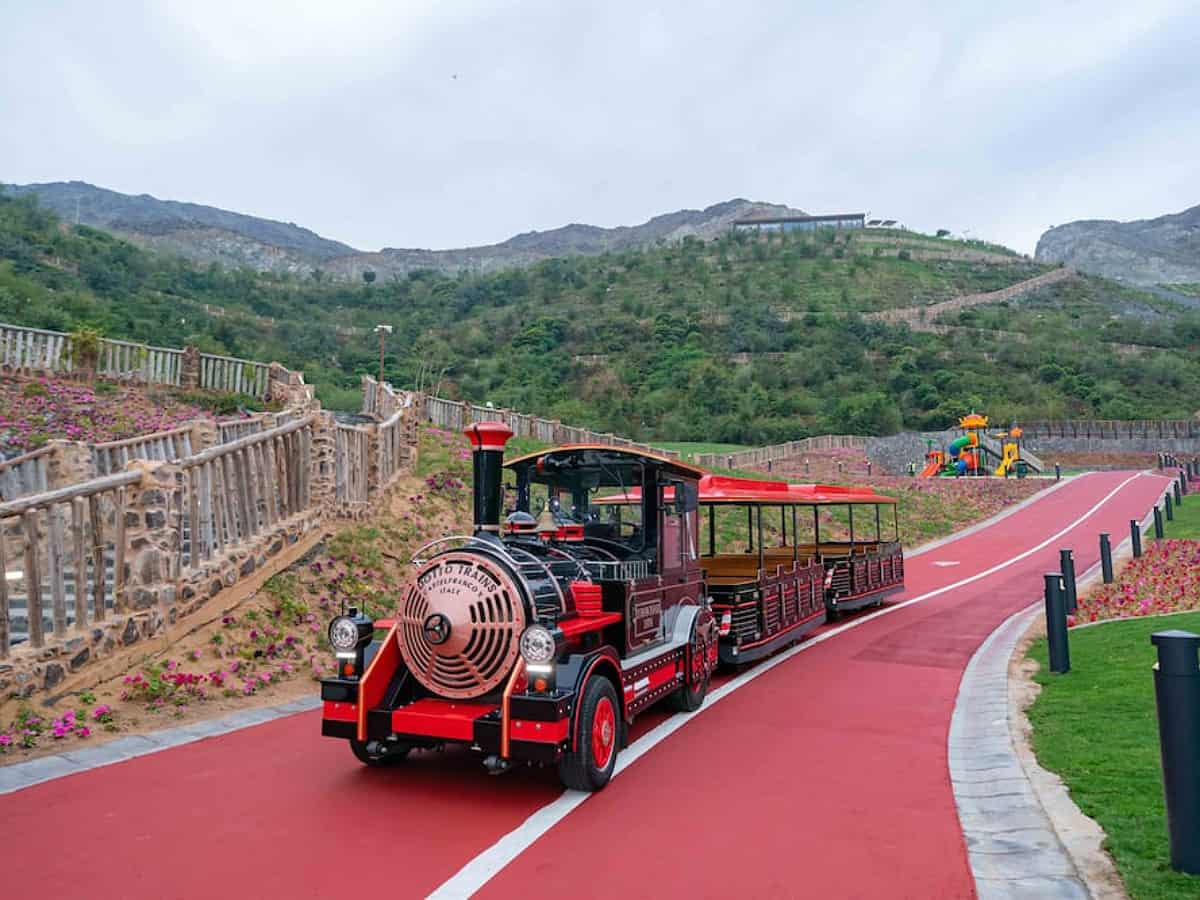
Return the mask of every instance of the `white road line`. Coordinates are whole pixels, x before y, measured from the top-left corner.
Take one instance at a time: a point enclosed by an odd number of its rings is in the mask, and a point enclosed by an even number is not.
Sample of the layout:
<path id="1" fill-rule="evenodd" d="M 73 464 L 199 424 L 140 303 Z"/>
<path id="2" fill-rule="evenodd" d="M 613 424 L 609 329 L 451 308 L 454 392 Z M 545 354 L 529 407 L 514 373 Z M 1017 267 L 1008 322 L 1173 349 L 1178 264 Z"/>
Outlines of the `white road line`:
<path id="1" fill-rule="evenodd" d="M 720 700 L 796 655 L 838 635 L 881 617 L 972 583 L 1018 563 L 1053 543 L 1091 517 L 1128 484 L 1147 473 L 1139 472 L 1123 481 L 1092 507 L 1064 528 L 1035 546 L 984 571 L 861 617 L 819 634 L 749 669 L 708 694 L 700 709 L 692 713 L 677 713 L 648 732 L 619 755 L 613 779 L 665 739 Z M 590 797 L 590 793 L 567 790 L 558 798 L 535 812 L 520 825 L 467 863 L 452 877 L 428 896 L 433 900 L 457 900 L 471 896 L 555 825 Z"/>

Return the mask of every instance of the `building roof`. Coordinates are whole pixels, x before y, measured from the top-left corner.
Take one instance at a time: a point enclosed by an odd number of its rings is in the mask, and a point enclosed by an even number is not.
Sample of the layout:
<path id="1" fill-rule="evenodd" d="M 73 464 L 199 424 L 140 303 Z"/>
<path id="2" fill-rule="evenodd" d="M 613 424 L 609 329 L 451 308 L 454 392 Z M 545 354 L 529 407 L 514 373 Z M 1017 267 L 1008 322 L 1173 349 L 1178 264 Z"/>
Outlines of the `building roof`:
<path id="1" fill-rule="evenodd" d="M 745 218 L 734 220 L 733 225 L 744 225 L 815 222 L 828 221 L 839 221 L 849 219 L 865 219 L 865 213 L 843 213 L 836 214 L 813 216 L 756 217 Z"/>

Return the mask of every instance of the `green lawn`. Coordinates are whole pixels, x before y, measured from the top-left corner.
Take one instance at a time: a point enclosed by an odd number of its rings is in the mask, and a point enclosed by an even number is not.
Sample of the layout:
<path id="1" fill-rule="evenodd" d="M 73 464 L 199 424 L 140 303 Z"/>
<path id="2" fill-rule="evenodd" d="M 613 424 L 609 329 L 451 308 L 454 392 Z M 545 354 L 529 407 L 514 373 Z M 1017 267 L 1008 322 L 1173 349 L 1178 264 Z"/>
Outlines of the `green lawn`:
<path id="1" fill-rule="evenodd" d="M 1102 826 L 1109 836 L 1107 848 L 1114 858 L 1134 899 L 1200 897 L 1200 878 L 1177 874 L 1168 867 L 1168 849 L 1152 670 L 1156 655 L 1149 638 L 1153 632 L 1177 628 L 1200 632 L 1200 612 L 1164 618 L 1131 619 L 1071 632 L 1071 672 L 1064 677 L 1049 674 L 1045 639 L 1035 642 L 1029 653 L 1042 667 L 1035 678 L 1044 688 L 1028 714 L 1033 726 L 1033 744 L 1040 764 L 1064 778 L 1078 807 Z M 1200 512 L 1199 495 L 1189 502 Z"/>
<path id="2" fill-rule="evenodd" d="M 678 451 L 686 459 L 690 459 L 697 454 L 718 453 L 733 453 L 752 448 L 746 445 L 723 443 L 697 442 L 673 442 L 651 441 L 652 445 L 664 449 Z"/>
<path id="3" fill-rule="evenodd" d="M 1183 503 L 1174 507 L 1174 521 L 1165 522 L 1165 533 L 1168 538 L 1200 540 L 1200 493 L 1191 493 L 1183 497 Z M 1148 532 L 1153 536 L 1153 525 Z"/>

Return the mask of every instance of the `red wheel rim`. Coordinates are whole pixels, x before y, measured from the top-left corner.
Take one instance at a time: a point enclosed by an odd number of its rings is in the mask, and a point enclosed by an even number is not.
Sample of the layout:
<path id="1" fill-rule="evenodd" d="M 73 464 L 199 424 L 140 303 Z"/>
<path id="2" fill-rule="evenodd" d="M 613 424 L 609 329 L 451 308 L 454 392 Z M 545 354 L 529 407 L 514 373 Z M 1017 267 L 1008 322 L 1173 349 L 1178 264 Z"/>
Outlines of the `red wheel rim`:
<path id="1" fill-rule="evenodd" d="M 594 763 L 598 769 L 604 770 L 611 760 L 615 747 L 616 727 L 614 710 L 611 700 L 606 697 L 602 697 L 597 704 L 593 716 L 591 732 L 591 740 Z"/>

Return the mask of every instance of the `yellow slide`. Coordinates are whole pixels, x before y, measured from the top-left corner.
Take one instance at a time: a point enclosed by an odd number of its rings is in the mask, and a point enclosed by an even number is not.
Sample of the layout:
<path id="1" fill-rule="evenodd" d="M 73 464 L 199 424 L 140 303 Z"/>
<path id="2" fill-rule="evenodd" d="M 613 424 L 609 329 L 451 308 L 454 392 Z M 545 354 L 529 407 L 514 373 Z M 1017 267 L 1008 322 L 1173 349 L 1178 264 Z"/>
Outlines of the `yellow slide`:
<path id="1" fill-rule="evenodd" d="M 1019 445 L 1015 442 L 1005 442 L 1003 445 L 1003 455 L 1000 463 L 994 473 L 997 476 L 1004 477 L 1016 464 L 1019 458 Z"/>

